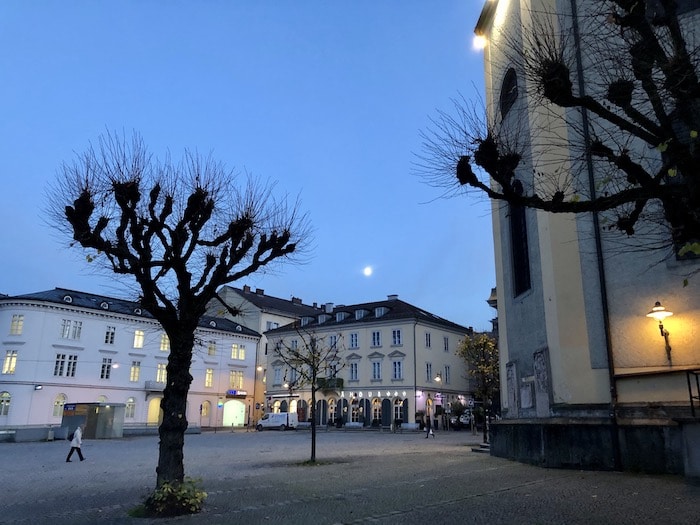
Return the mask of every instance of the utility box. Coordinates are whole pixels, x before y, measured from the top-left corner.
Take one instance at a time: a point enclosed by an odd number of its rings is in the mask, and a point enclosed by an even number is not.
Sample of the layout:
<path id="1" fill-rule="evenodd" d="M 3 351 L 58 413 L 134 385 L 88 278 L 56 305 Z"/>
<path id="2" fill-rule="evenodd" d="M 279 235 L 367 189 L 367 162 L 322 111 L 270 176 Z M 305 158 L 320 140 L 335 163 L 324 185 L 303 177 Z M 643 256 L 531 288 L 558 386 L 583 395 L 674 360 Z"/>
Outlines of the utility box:
<path id="1" fill-rule="evenodd" d="M 61 428 L 66 428 L 66 435 L 74 431 L 80 424 L 84 423 L 83 438 L 88 439 L 99 439 L 122 438 L 125 413 L 125 404 L 101 403 L 66 403 L 64 407 Z"/>

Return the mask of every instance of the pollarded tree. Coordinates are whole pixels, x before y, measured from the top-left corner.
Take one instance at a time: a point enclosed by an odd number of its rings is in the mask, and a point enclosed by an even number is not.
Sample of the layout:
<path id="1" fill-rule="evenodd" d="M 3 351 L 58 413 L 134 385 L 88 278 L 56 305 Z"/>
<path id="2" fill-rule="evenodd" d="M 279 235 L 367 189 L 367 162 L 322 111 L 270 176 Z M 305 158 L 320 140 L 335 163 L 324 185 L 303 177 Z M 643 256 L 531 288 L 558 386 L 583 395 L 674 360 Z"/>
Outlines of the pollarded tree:
<path id="1" fill-rule="evenodd" d="M 498 402 L 500 386 L 499 359 L 497 341 L 486 333 L 479 333 L 466 336 L 457 347 L 456 354 L 463 359 L 467 368 L 467 374 L 469 378 L 474 379 L 476 385 L 475 396 L 482 401 L 486 417 L 489 418 L 489 408 Z M 484 427 L 483 442 L 487 442 L 487 433 L 486 424 Z"/>
<path id="2" fill-rule="evenodd" d="M 310 462 L 316 462 L 316 394 L 319 389 L 335 388 L 340 380 L 336 375 L 344 366 L 340 355 L 341 335 L 327 336 L 321 336 L 313 331 L 305 330 L 296 322 L 295 327 L 295 335 L 292 339 L 278 338 L 274 344 L 274 356 L 284 363 L 287 369 L 285 373 L 285 379 L 288 388 L 301 389 L 308 387 L 311 393 L 311 405 L 310 409 L 311 427 L 311 451 Z"/>
<path id="3" fill-rule="evenodd" d="M 609 0 L 577 2 L 557 4 L 561 12 L 547 12 L 540 7 L 526 15 L 531 22 L 522 24 L 522 33 L 502 34 L 494 28 L 495 39 L 489 51 L 489 61 L 503 56 L 503 63 L 491 63 L 506 72 L 500 93 L 495 93 L 496 105 L 488 123 L 462 99 L 455 101 L 455 112 L 439 111 L 431 129 L 424 133 L 424 149 L 416 168 L 433 185 L 451 188 L 474 188 L 495 200 L 556 213 L 603 212 L 604 227 L 626 234 L 628 241 L 646 249 L 670 248 L 682 255 L 692 252 L 700 255 L 700 88 L 698 77 L 700 59 L 699 12 L 695 3 L 672 0 Z M 479 24 L 487 23 L 497 3 L 488 3 Z M 534 136 L 545 146 L 532 151 L 527 145 Z"/>
<path id="4" fill-rule="evenodd" d="M 209 302 L 217 299 L 217 289 L 262 269 L 271 263 L 291 258 L 307 242 L 308 228 L 306 216 L 299 213 L 297 205 L 288 206 L 285 199 L 275 201 L 270 184 L 258 184 L 249 178 L 242 181 L 221 163 L 187 152 L 180 163 L 156 160 L 147 150 L 140 136 L 135 133 L 131 141 L 110 133 L 100 137 L 97 147 L 91 146 L 71 163 L 62 164 L 56 186 L 50 192 L 50 214 L 57 227 L 75 239 L 70 245 L 86 251 L 88 260 L 100 263 L 116 274 L 134 279 L 141 306 L 158 321 L 169 338 L 171 346 L 167 364 L 167 380 L 161 404 L 163 418 L 159 430 L 160 439 L 156 489 L 167 483 L 182 483 L 184 478 L 183 447 L 187 427 L 186 404 L 191 381 L 190 370 L 197 326 Z"/>

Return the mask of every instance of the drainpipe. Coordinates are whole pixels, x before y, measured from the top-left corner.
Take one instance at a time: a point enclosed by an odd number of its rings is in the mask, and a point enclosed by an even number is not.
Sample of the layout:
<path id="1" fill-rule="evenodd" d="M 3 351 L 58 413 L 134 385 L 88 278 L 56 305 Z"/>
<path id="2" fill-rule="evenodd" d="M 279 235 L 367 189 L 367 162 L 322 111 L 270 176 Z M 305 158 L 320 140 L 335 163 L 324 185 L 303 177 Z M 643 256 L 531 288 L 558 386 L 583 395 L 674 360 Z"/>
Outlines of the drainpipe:
<path id="1" fill-rule="evenodd" d="M 613 451 L 613 462 L 615 470 L 621 470 L 621 458 L 616 409 L 617 405 L 617 392 L 614 359 L 610 330 L 610 324 L 607 289 L 605 275 L 605 267 L 603 255 L 598 213 L 592 212 L 598 274 L 601 293 L 601 309 L 603 317 L 604 333 L 607 358 L 607 363 L 610 391 L 610 398 L 609 415 L 611 423 L 611 436 Z M 571 0 L 572 22 L 576 54 L 576 64 L 580 97 L 585 95 L 585 85 L 583 77 L 584 73 L 581 54 L 581 45 L 576 0 Z M 588 176 L 589 190 L 592 198 L 595 198 L 596 188 L 592 157 L 587 147 L 586 154 L 586 165 Z M 590 145 L 590 135 L 588 115 L 586 109 L 582 107 L 582 125 L 585 144 Z"/>

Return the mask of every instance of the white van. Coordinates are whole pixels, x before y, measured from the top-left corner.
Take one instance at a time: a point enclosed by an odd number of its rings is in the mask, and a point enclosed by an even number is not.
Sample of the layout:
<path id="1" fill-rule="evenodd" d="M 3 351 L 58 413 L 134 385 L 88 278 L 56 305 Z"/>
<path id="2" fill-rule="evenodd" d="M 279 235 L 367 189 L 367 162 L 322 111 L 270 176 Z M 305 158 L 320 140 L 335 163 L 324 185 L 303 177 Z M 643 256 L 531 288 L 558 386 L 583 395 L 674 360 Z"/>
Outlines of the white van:
<path id="1" fill-rule="evenodd" d="M 256 427 L 257 431 L 262 431 L 264 429 L 277 429 L 281 430 L 292 429 L 296 429 L 298 422 L 298 417 L 297 413 L 281 412 L 283 413 L 267 413 L 257 422 Z"/>

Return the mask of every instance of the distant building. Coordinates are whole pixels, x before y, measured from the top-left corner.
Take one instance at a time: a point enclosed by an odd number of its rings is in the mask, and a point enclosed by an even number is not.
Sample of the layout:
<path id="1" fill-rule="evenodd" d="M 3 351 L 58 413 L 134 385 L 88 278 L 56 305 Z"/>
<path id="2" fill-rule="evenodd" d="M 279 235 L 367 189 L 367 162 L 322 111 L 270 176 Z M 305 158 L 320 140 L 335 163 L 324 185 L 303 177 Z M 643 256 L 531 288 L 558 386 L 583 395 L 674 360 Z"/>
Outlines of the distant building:
<path id="1" fill-rule="evenodd" d="M 317 424 L 346 424 L 363 427 L 375 426 L 390 427 L 396 419 L 415 425 L 417 413 L 429 412 L 436 417 L 448 412 L 450 403 L 460 402 L 466 406 L 471 397 L 465 364 L 455 353 L 458 344 L 472 330 L 439 317 L 390 295 L 386 300 L 345 306 L 326 304 L 323 309 L 310 312 L 298 321 L 266 332 L 268 344 L 288 348 L 301 344 L 302 333 L 311 334 L 323 339 L 325 344 L 339 346 L 340 363 L 327 363 L 322 372 L 316 407 Z M 309 421 L 311 393 L 308 385 L 295 386 L 293 373 L 273 351 L 267 352 L 266 408 L 272 412 L 288 411 L 297 412 L 300 421 Z"/>
<path id="2" fill-rule="evenodd" d="M 64 403 L 117 403 L 125 405 L 125 426 L 157 425 L 160 420 L 160 403 L 166 379 L 166 366 L 170 348 L 169 340 L 158 323 L 135 302 L 82 292 L 57 288 L 52 290 L 15 296 L 0 296 L 0 356 L 3 360 L 0 378 L 0 428 L 34 425 L 57 425 L 61 423 Z M 222 318 L 206 317 L 201 320 L 196 336 L 197 341 L 190 370 L 193 380 L 190 387 L 186 416 L 191 426 L 244 426 L 253 397 L 255 360 L 261 334 L 238 323 Z"/>

